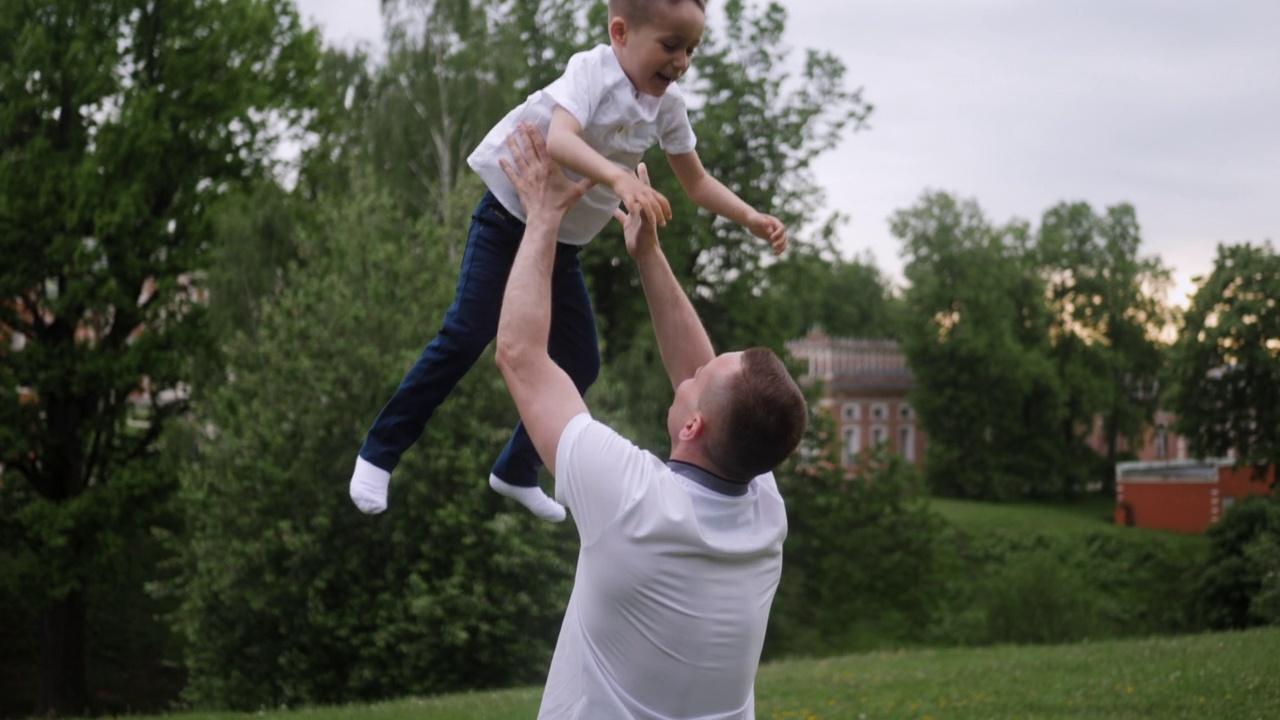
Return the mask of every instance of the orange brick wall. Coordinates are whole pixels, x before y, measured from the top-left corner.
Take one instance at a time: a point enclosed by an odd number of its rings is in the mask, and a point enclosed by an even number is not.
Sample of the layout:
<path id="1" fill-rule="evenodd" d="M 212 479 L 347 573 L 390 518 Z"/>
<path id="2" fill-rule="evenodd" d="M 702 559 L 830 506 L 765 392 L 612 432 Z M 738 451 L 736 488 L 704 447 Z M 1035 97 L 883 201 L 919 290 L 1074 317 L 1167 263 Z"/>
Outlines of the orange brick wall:
<path id="1" fill-rule="evenodd" d="M 1191 533 L 1201 533 L 1217 518 L 1219 501 L 1214 483 L 1122 482 L 1117 486 L 1117 507 L 1115 520 L 1118 525 L 1129 524 L 1141 527 L 1163 529 Z"/>
<path id="2" fill-rule="evenodd" d="M 1252 495 L 1265 495 L 1270 496 L 1276 480 L 1276 472 L 1275 467 L 1269 468 L 1265 476 L 1255 481 L 1252 467 L 1244 467 L 1237 469 L 1229 465 L 1218 468 L 1219 484 L 1223 497 L 1240 498 Z"/>

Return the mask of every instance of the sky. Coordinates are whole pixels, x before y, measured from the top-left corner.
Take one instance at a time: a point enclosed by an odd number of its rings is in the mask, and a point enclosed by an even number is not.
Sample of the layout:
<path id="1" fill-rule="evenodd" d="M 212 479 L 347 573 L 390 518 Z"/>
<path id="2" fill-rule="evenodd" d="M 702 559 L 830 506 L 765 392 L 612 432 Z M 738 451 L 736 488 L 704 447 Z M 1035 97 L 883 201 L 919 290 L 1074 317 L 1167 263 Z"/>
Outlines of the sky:
<path id="1" fill-rule="evenodd" d="M 816 163 L 814 175 L 827 194 L 828 206 L 850 217 L 839 236 L 845 255 L 869 254 L 894 282 L 902 282 L 899 243 L 888 231 L 889 216 L 914 204 L 926 190 L 940 190 L 975 201 L 995 224 L 1019 218 L 1038 224 L 1041 213 L 1060 202 L 1088 201 L 1096 211 L 1126 201 L 1135 207 L 1142 234 L 1142 255 L 1158 255 L 1173 272 L 1176 287 L 1169 300 L 1181 305 L 1194 287 L 1190 278 L 1211 272 L 1217 245 L 1280 239 L 1280 0 L 780 0 L 788 15 L 785 50 L 797 64 L 807 48 L 833 53 L 847 66 L 846 83 L 876 107 L 865 131 L 854 133 Z M 378 44 L 382 31 L 378 0 L 297 0 L 302 17 L 321 26 L 327 42 L 347 47 L 361 40 Z M 711 0 L 709 22 L 715 24 L 718 0 Z"/>

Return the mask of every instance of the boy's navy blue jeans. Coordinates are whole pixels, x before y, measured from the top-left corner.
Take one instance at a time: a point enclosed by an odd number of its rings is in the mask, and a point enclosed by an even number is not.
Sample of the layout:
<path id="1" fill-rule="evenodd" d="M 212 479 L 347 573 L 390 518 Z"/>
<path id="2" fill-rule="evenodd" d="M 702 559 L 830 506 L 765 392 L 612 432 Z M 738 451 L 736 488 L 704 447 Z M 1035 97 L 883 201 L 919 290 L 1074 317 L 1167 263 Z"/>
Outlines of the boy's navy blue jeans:
<path id="1" fill-rule="evenodd" d="M 427 346 L 375 420 L 359 453 L 367 462 L 389 472 L 397 466 L 404 452 L 420 437 L 430 417 L 495 337 L 507 280 L 525 229 L 524 223 L 513 216 L 487 191 L 473 214 L 454 301 L 448 309 L 440 332 Z M 600 360 L 595 319 L 578 258 L 580 246 L 557 243 L 552 280 L 552 314 L 548 348 L 549 355 L 569 375 L 582 394 L 598 377 Z M 537 486 L 537 466 L 542 463 L 522 423 L 518 424 L 492 469 L 494 475 L 512 485 L 530 487 Z"/>

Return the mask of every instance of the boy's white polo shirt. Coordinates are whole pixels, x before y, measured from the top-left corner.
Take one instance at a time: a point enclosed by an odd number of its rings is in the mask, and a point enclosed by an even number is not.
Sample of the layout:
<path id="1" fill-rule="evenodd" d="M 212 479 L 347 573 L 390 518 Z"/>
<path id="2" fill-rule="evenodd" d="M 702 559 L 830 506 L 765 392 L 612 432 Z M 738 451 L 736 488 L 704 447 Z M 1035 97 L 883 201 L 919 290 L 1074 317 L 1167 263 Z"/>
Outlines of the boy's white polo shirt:
<path id="1" fill-rule="evenodd" d="M 771 604 L 781 574 L 782 546 L 787 530 L 785 508 L 771 473 L 755 478 L 741 497 L 719 494 L 673 472 L 666 464 L 584 413 L 573 419 L 564 430 L 557 451 L 556 497 L 570 509 L 582 540 L 573 590 L 553 657 L 539 719 L 598 718 L 741 720 L 754 718 L 754 682 Z"/>
<path id="2" fill-rule="evenodd" d="M 638 93 L 623 71 L 611 46 L 602 45 L 572 56 L 563 75 L 543 89 L 535 92 L 494 126 L 467 160 L 506 209 L 523 221 L 526 217 L 515 189 L 499 165 L 499 158 L 511 159 L 506 140 L 520 122 L 535 123 L 546 136 L 554 107 L 561 106 L 574 116 L 582 127 L 581 137 L 591 147 L 622 169 L 633 172 L 647 150 L 656 144 L 669 154 L 681 154 L 693 151 L 697 142 L 688 118 L 686 104 L 677 84 L 673 82 L 661 98 Z M 559 241 L 579 245 L 586 244 L 606 226 L 620 201 L 610 187 L 597 184 L 563 217 Z"/>

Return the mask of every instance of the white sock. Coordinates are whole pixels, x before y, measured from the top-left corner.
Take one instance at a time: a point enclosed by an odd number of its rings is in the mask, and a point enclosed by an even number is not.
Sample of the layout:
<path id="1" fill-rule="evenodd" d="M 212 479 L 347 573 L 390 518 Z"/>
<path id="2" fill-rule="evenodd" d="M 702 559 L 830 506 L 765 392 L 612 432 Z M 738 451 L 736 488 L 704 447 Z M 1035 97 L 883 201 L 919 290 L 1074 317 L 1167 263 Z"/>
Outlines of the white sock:
<path id="1" fill-rule="evenodd" d="M 489 478 L 490 487 L 498 493 L 516 500 L 525 506 L 538 517 L 553 522 L 562 522 L 566 516 L 566 511 L 564 507 L 553 499 L 547 496 L 540 487 L 522 487 L 512 485 L 491 474 Z"/>
<path id="2" fill-rule="evenodd" d="M 358 456 L 350 483 L 349 490 L 352 500 L 361 511 L 368 514 L 376 514 L 386 510 L 390 473 L 377 467 Z"/>

